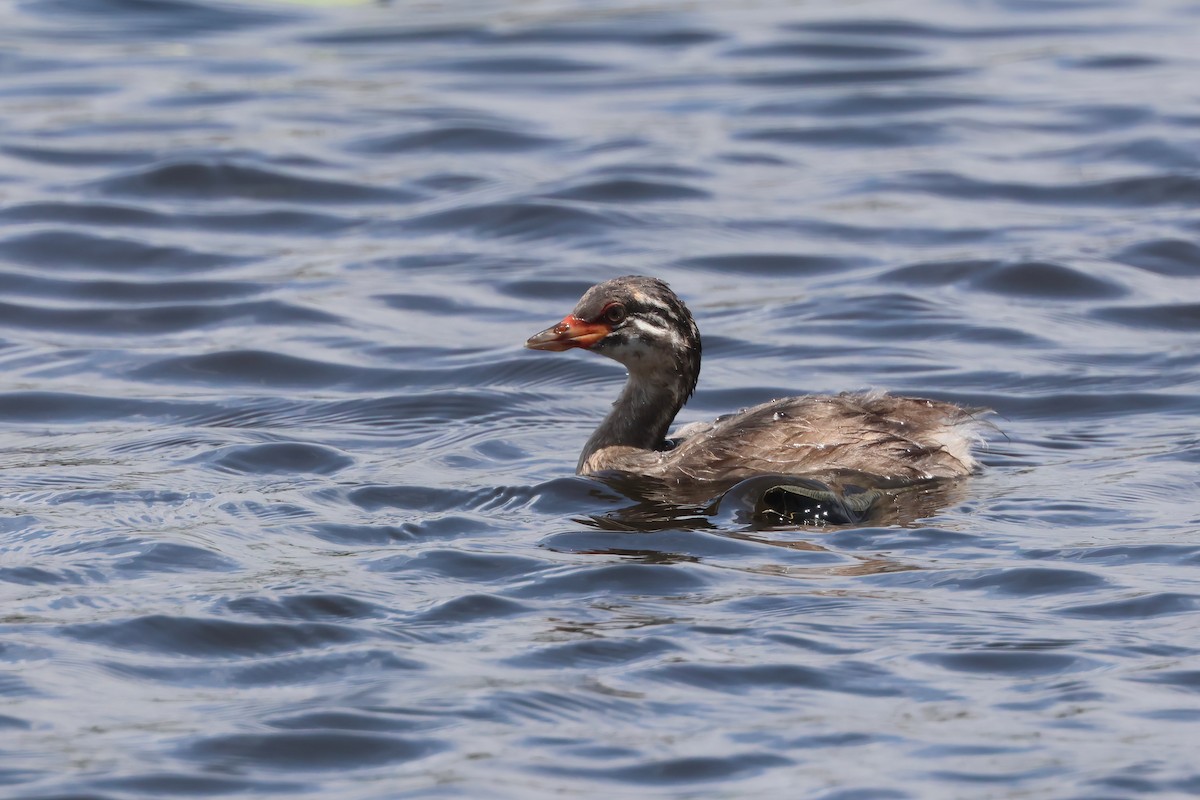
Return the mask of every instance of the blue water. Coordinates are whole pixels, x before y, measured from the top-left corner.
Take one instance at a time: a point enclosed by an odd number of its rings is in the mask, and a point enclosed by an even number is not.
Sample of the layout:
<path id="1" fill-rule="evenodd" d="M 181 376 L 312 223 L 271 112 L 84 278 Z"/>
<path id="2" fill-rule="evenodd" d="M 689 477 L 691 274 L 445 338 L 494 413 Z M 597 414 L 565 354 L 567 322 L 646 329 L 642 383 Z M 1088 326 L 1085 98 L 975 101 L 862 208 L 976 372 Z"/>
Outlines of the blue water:
<path id="1" fill-rule="evenodd" d="M 16 798 L 920 798 L 1106 798 L 1200 794 L 1200 433 L 1200 61 L 1196 2 L 1122 0 L 792 4 L 568 2 L 312 6 L 181 0 L 0 0 L 0 796 Z M 731 508 L 672 507 L 571 474 L 581 445 L 619 390 L 620 367 L 589 355 L 524 352 L 523 339 L 562 317 L 591 282 L 630 272 L 667 278 L 695 311 L 706 343 L 701 386 L 680 421 L 703 419 L 776 396 L 878 387 L 996 409 L 983 471 L 859 527 L 764 527 Z"/>

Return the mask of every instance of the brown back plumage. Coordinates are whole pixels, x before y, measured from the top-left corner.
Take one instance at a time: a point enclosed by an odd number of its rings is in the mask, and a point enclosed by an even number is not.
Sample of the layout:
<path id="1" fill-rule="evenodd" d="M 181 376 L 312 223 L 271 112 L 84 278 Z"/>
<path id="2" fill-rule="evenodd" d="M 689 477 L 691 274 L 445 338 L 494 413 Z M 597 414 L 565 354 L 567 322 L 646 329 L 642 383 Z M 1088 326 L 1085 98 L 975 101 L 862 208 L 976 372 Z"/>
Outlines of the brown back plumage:
<path id="1" fill-rule="evenodd" d="M 949 403 L 872 393 L 793 397 L 772 401 L 721 419 L 708 426 L 694 426 L 674 449 L 663 454 L 661 470 L 699 481 L 723 480 L 735 474 L 746 475 L 765 473 L 799 475 L 844 470 L 868 473 L 895 480 L 906 481 L 966 475 L 978 466 L 969 448 L 978 435 L 975 415 Z"/>

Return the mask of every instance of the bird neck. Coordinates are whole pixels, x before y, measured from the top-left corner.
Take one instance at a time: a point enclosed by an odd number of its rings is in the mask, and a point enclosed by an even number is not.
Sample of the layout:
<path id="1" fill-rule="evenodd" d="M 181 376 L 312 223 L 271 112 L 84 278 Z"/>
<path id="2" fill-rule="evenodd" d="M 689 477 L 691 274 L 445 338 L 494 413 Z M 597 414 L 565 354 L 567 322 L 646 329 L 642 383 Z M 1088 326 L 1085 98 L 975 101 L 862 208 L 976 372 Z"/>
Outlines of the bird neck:
<path id="1" fill-rule="evenodd" d="M 681 372 L 665 374 L 661 372 L 650 373 L 631 370 L 623 390 L 608 414 L 586 443 L 580 457 L 578 470 L 582 470 L 585 463 L 597 452 L 608 447 L 630 447 L 642 450 L 657 450 L 663 447 L 671 423 L 690 395 L 695 385 L 695 376 Z"/>

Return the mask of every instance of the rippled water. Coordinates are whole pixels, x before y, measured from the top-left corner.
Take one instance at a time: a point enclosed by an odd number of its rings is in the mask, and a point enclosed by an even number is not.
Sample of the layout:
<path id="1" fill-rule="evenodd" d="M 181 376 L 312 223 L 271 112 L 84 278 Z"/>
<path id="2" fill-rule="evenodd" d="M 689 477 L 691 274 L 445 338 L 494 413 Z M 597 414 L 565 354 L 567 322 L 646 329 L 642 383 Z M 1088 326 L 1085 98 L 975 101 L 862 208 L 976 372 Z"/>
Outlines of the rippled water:
<path id="1" fill-rule="evenodd" d="M 1200 793 L 1196 748 L 1200 693 L 1200 435 L 1200 92 L 1196 2 L 863 2 L 850 4 L 580 3 L 343 6 L 245 5 L 198 0 L 0 0 L 0 597 L 0 779 L 5 797 L 870 797 L 1113 797 Z M 617 391 L 622 372 L 604 359 L 522 351 L 524 337 L 561 317 L 592 281 L 630 272 L 664 276 L 690 302 L 705 335 L 705 370 L 685 422 L 785 394 L 879 387 L 997 409 L 985 471 L 867 526 L 769 530 L 731 509 L 665 508 L 571 475 L 580 446 Z"/>

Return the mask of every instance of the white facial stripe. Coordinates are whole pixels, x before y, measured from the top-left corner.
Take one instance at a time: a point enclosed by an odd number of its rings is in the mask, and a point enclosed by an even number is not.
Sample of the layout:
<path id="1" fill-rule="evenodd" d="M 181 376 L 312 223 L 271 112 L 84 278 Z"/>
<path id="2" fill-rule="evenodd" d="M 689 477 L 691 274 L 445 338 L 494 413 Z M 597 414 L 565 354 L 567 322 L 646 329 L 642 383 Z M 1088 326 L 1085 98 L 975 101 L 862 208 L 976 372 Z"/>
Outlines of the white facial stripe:
<path id="1" fill-rule="evenodd" d="M 630 318 L 630 322 L 641 331 L 650 334 L 665 334 L 669 331 L 669 327 L 657 319 L 640 316 L 635 316 Z"/>
<path id="2" fill-rule="evenodd" d="M 643 295 L 640 299 L 642 305 L 655 310 L 668 317 L 673 317 L 676 315 L 671 308 L 661 301 L 655 298 Z"/>
<path id="3" fill-rule="evenodd" d="M 642 317 L 631 317 L 628 324 L 632 325 L 641 334 L 647 339 L 653 341 L 660 341 L 665 340 L 670 342 L 672 347 L 679 348 L 684 344 L 679 335 L 675 330 L 659 321 Z"/>

